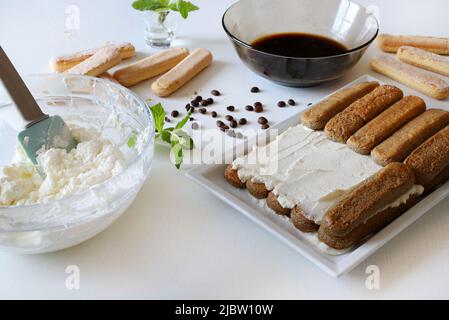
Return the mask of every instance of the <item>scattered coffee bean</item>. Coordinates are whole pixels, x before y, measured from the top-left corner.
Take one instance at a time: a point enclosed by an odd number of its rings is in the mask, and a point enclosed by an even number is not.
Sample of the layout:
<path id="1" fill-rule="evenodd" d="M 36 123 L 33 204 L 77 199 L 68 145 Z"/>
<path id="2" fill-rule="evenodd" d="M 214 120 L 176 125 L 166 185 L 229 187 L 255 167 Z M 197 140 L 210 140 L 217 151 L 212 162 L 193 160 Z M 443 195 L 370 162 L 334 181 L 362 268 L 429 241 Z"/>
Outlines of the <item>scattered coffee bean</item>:
<path id="1" fill-rule="evenodd" d="M 250 91 L 253 93 L 255 93 L 259 92 L 259 88 L 257 87 L 252 87 Z"/>
<path id="2" fill-rule="evenodd" d="M 215 118 L 217 117 L 217 112 L 213 111 L 212 110 L 211 115 L 214 119 Z"/>
<path id="3" fill-rule="evenodd" d="M 228 105 L 227 110 L 232 112 L 233 110 L 234 112 L 235 108 L 234 106 L 229 106 Z"/>
<path id="4" fill-rule="evenodd" d="M 207 98 L 206 100 L 209 105 L 213 104 L 214 102 L 215 101 L 211 98 Z"/>
<path id="5" fill-rule="evenodd" d="M 200 96 L 197 96 L 194 100 L 198 102 L 198 103 L 202 101 L 204 99 Z"/>
<path id="6" fill-rule="evenodd" d="M 286 106 L 286 103 L 283 101 L 279 101 L 277 104 L 278 107 L 282 108 Z"/>
<path id="7" fill-rule="evenodd" d="M 173 110 L 171 113 L 171 116 L 175 118 L 179 116 L 179 112 L 177 110 Z"/>
<path id="8" fill-rule="evenodd" d="M 226 134 L 231 137 L 236 137 L 236 134 L 234 130 L 228 130 Z"/>
<path id="9" fill-rule="evenodd" d="M 186 104 L 185 108 L 187 112 L 188 111 L 189 111 L 191 107 L 191 105 L 190 104 Z"/>
<path id="10" fill-rule="evenodd" d="M 190 109 L 186 111 L 191 111 L 189 112 L 194 113 L 195 112 L 195 108 L 194 107 L 190 107 Z"/>
<path id="11" fill-rule="evenodd" d="M 258 119 L 258 123 L 262 125 L 267 124 L 268 122 L 268 120 L 264 117 L 259 117 Z"/>
<path id="12" fill-rule="evenodd" d="M 207 106 L 210 104 L 206 101 L 208 100 L 202 100 L 200 103 L 201 106 Z"/>
<path id="13" fill-rule="evenodd" d="M 234 119 L 233 116 L 229 115 L 226 115 L 225 118 L 226 120 L 231 121 Z"/>
<path id="14" fill-rule="evenodd" d="M 192 117 L 189 118 L 190 121 L 194 121 L 194 118 Z"/>
<path id="15" fill-rule="evenodd" d="M 254 107 L 261 106 L 262 106 L 262 103 L 260 102 L 255 102 L 254 105 Z"/>
<path id="16" fill-rule="evenodd" d="M 265 130 L 269 128 L 270 126 L 267 124 L 265 124 L 261 126 L 261 129 Z"/>
<path id="17" fill-rule="evenodd" d="M 217 90 L 212 90 L 211 93 L 213 96 L 220 96 L 220 92 Z"/>
<path id="18" fill-rule="evenodd" d="M 194 107 L 198 107 L 199 106 L 199 102 L 195 101 L 197 100 L 193 100 L 189 103 Z"/>
<path id="19" fill-rule="evenodd" d="M 167 122 L 171 122 L 170 118 L 166 117 L 165 118 L 166 123 Z"/>
<path id="20" fill-rule="evenodd" d="M 241 125 L 243 125 L 247 124 L 247 120 L 245 118 L 241 118 L 239 121 L 240 126 Z"/>
<path id="21" fill-rule="evenodd" d="M 197 130 L 199 128 L 199 124 L 197 122 L 193 122 L 195 123 L 192 123 L 191 127 L 193 130 Z"/>
<path id="22" fill-rule="evenodd" d="M 207 109 L 205 108 L 200 108 L 199 111 L 201 114 L 206 114 L 207 113 Z"/>
<path id="23" fill-rule="evenodd" d="M 248 105 L 244 108 L 248 111 L 254 111 L 254 107 L 250 105 Z"/>
<path id="24" fill-rule="evenodd" d="M 229 126 L 225 125 L 221 127 L 220 126 L 220 130 L 224 132 L 228 130 L 229 130 Z"/>
<path id="25" fill-rule="evenodd" d="M 225 125 L 225 123 L 223 121 L 219 120 L 217 122 L 216 120 L 216 125 L 219 127 L 224 127 Z"/>
<path id="26" fill-rule="evenodd" d="M 310 106 L 314 103 L 311 102 L 306 105 L 309 106 Z"/>
<path id="27" fill-rule="evenodd" d="M 230 123 L 230 127 L 232 128 L 236 128 L 238 124 L 236 120 L 231 120 Z"/>
<path id="28" fill-rule="evenodd" d="M 259 105 L 255 107 L 255 111 L 256 113 L 260 113 L 263 112 L 263 107 L 260 105 Z"/>
<path id="29" fill-rule="evenodd" d="M 296 104 L 296 103 L 293 99 L 289 99 L 287 103 L 291 106 L 295 106 Z"/>

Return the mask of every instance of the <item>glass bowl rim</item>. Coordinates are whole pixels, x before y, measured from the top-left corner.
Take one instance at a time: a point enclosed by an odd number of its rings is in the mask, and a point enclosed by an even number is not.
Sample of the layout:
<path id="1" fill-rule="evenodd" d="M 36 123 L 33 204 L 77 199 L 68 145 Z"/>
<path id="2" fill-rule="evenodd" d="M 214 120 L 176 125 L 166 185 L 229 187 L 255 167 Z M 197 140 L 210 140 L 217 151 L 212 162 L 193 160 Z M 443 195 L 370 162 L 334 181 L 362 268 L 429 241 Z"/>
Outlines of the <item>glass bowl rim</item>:
<path id="1" fill-rule="evenodd" d="M 290 59 L 305 60 L 316 60 L 333 58 L 345 56 L 365 48 L 371 44 L 377 37 L 379 33 L 380 28 L 379 21 L 373 13 L 369 13 L 368 16 L 373 18 L 376 24 L 376 31 L 373 37 L 365 43 L 357 47 L 347 51 L 341 54 L 319 57 L 294 57 L 274 54 L 259 50 L 255 48 L 249 44 L 238 38 L 231 33 L 226 26 L 225 19 L 226 15 L 230 10 L 241 2 L 247 0 L 239 0 L 231 5 L 224 13 L 222 17 L 222 26 L 227 35 L 234 41 L 250 50 L 255 51 L 262 54 L 272 56 L 278 58 Z M 364 6 L 354 1 L 350 0 L 344 0 L 350 3 L 354 3 L 361 8 L 365 8 Z"/>
<path id="2" fill-rule="evenodd" d="M 100 188 L 112 180 L 123 175 L 129 171 L 148 150 L 150 147 L 150 142 L 154 136 L 154 130 L 150 130 L 149 135 L 150 135 L 148 140 L 141 152 L 141 153 L 131 160 L 123 171 L 116 175 L 79 193 L 69 195 L 60 199 L 53 199 L 39 203 L 10 206 L 0 206 L 0 217 L 2 211 L 13 211 L 21 209 L 32 209 L 44 205 L 46 206 L 58 203 L 70 201 L 74 199 L 82 196 L 92 191 Z M 144 108 L 146 114 L 149 118 L 149 126 L 154 128 L 154 120 L 146 102 L 140 97 L 138 95 L 127 88 L 108 80 L 90 76 L 80 75 L 49 73 L 33 73 L 29 74 L 22 76 L 25 80 L 29 78 L 50 77 L 55 77 L 63 79 L 65 77 L 84 79 L 89 79 L 115 88 L 130 95 L 140 103 Z M 57 225 L 53 226 L 57 228 Z"/>

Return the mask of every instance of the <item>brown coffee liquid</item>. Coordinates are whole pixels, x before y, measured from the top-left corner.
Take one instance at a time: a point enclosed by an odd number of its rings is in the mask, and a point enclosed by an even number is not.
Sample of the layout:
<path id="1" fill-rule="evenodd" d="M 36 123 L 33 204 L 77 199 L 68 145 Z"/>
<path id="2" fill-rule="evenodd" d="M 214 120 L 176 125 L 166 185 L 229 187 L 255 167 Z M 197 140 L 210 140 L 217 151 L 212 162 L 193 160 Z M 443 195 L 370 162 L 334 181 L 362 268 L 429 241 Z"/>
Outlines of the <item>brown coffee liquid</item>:
<path id="1" fill-rule="evenodd" d="M 310 58 L 332 56 L 342 54 L 348 51 L 347 47 L 335 40 L 323 36 L 311 34 L 299 33 L 280 33 L 262 37 L 257 39 L 250 44 L 256 49 L 267 53 L 290 57 L 295 57 Z"/>

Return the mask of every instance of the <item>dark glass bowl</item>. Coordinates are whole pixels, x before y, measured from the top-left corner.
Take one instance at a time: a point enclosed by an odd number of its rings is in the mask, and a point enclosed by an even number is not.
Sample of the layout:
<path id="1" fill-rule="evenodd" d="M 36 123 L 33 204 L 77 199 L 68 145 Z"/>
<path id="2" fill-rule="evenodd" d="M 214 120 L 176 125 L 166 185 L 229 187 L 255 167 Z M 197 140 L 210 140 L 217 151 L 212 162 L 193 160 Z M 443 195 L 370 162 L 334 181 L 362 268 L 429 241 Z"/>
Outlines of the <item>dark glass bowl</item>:
<path id="1" fill-rule="evenodd" d="M 234 4 L 224 13 L 222 21 L 224 29 L 230 38 L 240 58 L 246 66 L 259 75 L 271 81 L 285 86 L 304 87 L 317 85 L 341 77 L 353 67 L 360 59 L 368 47 L 377 37 L 379 29 L 378 21 L 368 9 L 354 2 L 346 0 L 241 0 Z M 319 35 L 333 39 L 345 45 L 349 49 L 344 54 L 314 58 L 287 57 L 268 53 L 255 49 L 250 45 L 253 41 L 261 37 L 273 34 L 295 32 Z"/>

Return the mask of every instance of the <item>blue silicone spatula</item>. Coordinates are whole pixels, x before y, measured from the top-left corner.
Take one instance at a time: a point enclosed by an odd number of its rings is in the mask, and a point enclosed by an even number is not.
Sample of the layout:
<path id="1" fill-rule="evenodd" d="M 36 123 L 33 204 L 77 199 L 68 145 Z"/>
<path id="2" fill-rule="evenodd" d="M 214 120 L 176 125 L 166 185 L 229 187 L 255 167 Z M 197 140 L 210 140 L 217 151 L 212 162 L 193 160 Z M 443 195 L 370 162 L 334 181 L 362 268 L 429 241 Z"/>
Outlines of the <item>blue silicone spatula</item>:
<path id="1" fill-rule="evenodd" d="M 37 152 L 43 149 L 47 150 L 51 148 L 62 148 L 68 151 L 76 147 L 77 142 L 73 137 L 69 128 L 60 116 L 50 116 L 42 112 L 39 106 L 4 51 L 0 45 L 0 78 L 13 101 L 27 123 L 25 129 L 18 134 L 18 139 L 27 155 L 33 164 L 37 165 Z"/>

